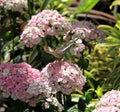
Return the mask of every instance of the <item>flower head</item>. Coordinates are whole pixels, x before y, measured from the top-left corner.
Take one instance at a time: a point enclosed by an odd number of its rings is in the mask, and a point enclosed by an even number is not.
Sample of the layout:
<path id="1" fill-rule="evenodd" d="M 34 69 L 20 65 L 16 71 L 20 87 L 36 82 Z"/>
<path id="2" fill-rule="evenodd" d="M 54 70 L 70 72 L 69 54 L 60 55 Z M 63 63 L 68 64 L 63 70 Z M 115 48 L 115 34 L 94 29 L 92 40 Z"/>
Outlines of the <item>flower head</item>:
<path id="1" fill-rule="evenodd" d="M 37 27 L 27 27 L 23 32 L 21 36 L 21 39 L 26 46 L 29 47 L 33 47 L 33 46 L 38 44 L 40 42 L 44 36 L 44 32 L 40 29 Z M 41 37 L 41 38 L 40 39 L 40 37 Z"/>
<path id="2" fill-rule="evenodd" d="M 6 97 L 9 97 L 10 96 L 14 100 L 18 99 L 22 101 L 30 103 L 29 102 L 32 102 L 32 105 L 36 105 L 36 103 L 38 103 L 37 101 L 39 101 L 39 99 L 41 99 L 47 97 L 50 94 L 50 91 L 51 89 L 49 88 L 46 78 L 42 76 L 39 70 L 32 68 L 30 65 L 24 62 L 23 63 L 19 63 L 19 64 L 5 63 L 5 64 L 2 64 L 0 65 L 0 91 L 1 91 L 1 95 L 0 96 L 4 98 Z M 40 98 L 36 101 L 35 99 L 36 99 L 36 96 L 37 98 Z M 32 99 L 35 100 L 35 101 L 32 102 Z M 36 103 L 33 104 L 33 102 L 35 102 L 36 101 Z"/>
<path id="3" fill-rule="evenodd" d="M 4 7 L 6 2 L 4 1 L 6 0 L 0 0 L 0 7 Z"/>
<path id="4" fill-rule="evenodd" d="M 105 106 L 107 107 L 100 107 L 92 111 L 95 112 L 120 112 L 120 109 L 116 107 L 112 106 L 113 107 L 109 106 Z"/>
<path id="5" fill-rule="evenodd" d="M 103 41 L 105 36 L 106 35 L 91 22 L 87 21 L 80 21 L 78 22 L 72 22 L 71 25 L 72 23 L 72 28 L 69 32 L 69 33 L 64 36 L 64 39 L 67 40 L 68 40 L 69 37 L 70 39 L 69 35 L 71 35 L 73 39 L 74 38 L 79 38 L 83 40 L 88 42 L 92 40 L 96 40 Z"/>
<path id="6" fill-rule="evenodd" d="M 72 62 L 64 61 L 56 61 L 52 63 L 49 63 L 41 72 L 42 74 L 47 76 L 49 81 L 49 85 L 52 87 L 53 91 L 57 92 L 60 91 L 65 94 L 71 94 L 75 89 L 77 86 L 80 90 L 81 88 L 82 90 L 84 83 L 85 85 L 86 79 L 83 75 L 81 70 L 80 69 L 77 65 L 70 63 Z"/>
<path id="7" fill-rule="evenodd" d="M 36 41 L 39 40 L 40 40 L 44 37 L 49 36 L 63 36 L 70 28 L 70 24 L 65 17 L 64 17 L 55 10 L 43 10 L 43 11 L 37 14 L 32 16 L 31 20 L 28 21 L 27 27 L 23 32 L 21 36 L 21 39 L 26 46 L 29 47 L 33 47 L 33 45 L 37 45 L 40 41 Z M 35 30 L 33 33 L 32 30 L 35 29 Z M 35 43 L 32 43 L 33 42 Z"/>
<path id="8" fill-rule="evenodd" d="M 96 110 L 95 108 L 94 112 L 119 112 L 120 110 L 120 99 L 119 101 L 120 97 L 120 91 L 116 90 L 110 90 L 112 91 L 107 91 L 109 92 L 105 93 L 96 106 Z M 108 111 L 109 110 L 111 111 Z"/>
<path id="9" fill-rule="evenodd" d="M 27 0 L 0 0 L 0 6 L 5 8 L 9 10 L 22 12 L 23 10 L 24 12 L 24 8 L 25 10 L 28 6 L 27 5 Z"/>

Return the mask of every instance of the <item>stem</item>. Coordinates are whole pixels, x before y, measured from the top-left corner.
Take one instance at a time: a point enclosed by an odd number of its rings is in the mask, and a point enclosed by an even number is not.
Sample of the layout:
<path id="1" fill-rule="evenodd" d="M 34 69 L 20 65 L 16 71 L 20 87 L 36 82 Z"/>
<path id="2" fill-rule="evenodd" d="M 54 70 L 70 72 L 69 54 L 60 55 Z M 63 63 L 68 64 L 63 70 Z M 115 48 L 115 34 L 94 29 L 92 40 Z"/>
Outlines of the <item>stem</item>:
<path id="1" fill-rule="evenodd" d="M 84 58 L 84 51 L 80 54 L 83 56 L 81 56 L 83 60 Z M 84 71 L 84 67 L 82 68 L 83 72 L 83 76 L 85 74 Z"/>
<path id="2" fill-rule="evenodd" d="M 64 106 L 64 112 L 68 112 L 67 111 L 70 106 L 71 102 L 71 95 L 69 95 L 63 94 Z"/>
<path id="3" fill-rule="evenodd" d="M 12 45 L 13 43 L 12 49 L 13 53 L 12 54 L 13 60 L 13 64 L 15 62 L 14 59 L 15 49 L 14 51 L 15 43 L 14 38 L 16 33 L 17 23 L 16 22 L 16 18 L 12 11 L 10 10 L 8 11 L 10 18 L 11 26 L 12 26 L 11 30 L 12 34 L 12 42 L 13 40 Z"/>
<path id="4" fill-rule="evenodd" d="M 1 51 L 4 43 L 2 38 L 1 40 L 0 38 L 0 44 L 1 42 L 0 47 L 0 65 L 2 62 L 2 51 Z"/>

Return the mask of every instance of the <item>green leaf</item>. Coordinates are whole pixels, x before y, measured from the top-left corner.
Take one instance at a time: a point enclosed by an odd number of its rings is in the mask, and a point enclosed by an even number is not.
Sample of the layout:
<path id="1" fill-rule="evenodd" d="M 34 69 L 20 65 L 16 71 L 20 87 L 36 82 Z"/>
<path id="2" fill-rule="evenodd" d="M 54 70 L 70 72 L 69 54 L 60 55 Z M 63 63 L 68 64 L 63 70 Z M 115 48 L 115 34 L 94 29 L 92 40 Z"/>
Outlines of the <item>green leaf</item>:
<path id="1" fill-rule="evenodd" d="M 46 7 L 49 3 L 51 0 L 44 0 L 44 1 L 41 7 L 41 11 L 46 8 Z"/>
<path id="2" fill-rule="evenodd" d="M 73 0 L 63 0 L 61 1 L 65 1 L 68 7 L 69 6 L 72 4 Z"/>
<path id="3" fill-rule="evenodd" d="M 100 0 L 84 0 L 84 2 L 80 4 L 77 8 L 74 13 L 76 14 L 77 13 L 87 12 L 91 10 L 99 1 Z"/>
<path id="4" fill-rule="evenodd" d="M 115 26 L 120 30 L 120 20 L 118 20 Z"/>
<path id="5" fill-rule="evenodd" d="M 92 78 L 88 77 L 87 80 L 88 84 L 89 82 L 90 87 L 94 89 L 95 90 L 97 88 L 98 84 L 96 80 Z"/>
<path id="6" fill-rule="evenodd" d="M 13 40 L 9 41 L 3 46 L 1 51 L 4 52 L 5 49 L 9 47 L 9 49 L 14 50 L 12 48 L 13 44 Z M 17 44 L 19 41 L 19 37 L 18 36 L 14 38 L 14 44 Z"/>
<path id="7" fill-rule="evenodd" d="M 102 97 L 103 93 L 103 88 L 99 86 L 98 87 L 96 91 L 95 91 L 98 96 L 98 97 Z"/>
<path id="8" fill-rule="evenodd" d="M 67 112 L 83 112 L 79 110 L 77 105 L 75 105 L 73 106 L 69 109 L 68 108 Z"/>
<path id="9" fill-rule="evenodd" d="M 99 29 L 100 27 L 106 34 L 115 38 L 120 39 L 120 31 L 113 27 L 108 25 L 99 25 Z"/>
<path id="10" fill-rule="evenodd" d="M 73 94 L 71 95 L 72 99 L 72 102 L 78 102 L 80 97 L 83 95 L 77 94 Z"/>
<path id="11" fill-rule="evenodd" d="M 91 100 L 92 100 L 93 96 L 92 92 L 88 91 L 85 93 L 86 100 L 88 104 Z"/>
<path id="12" fill-rule="evenodd" d="M 84 112 L 86 107 L 86 98 L 84 97 L 80 97 L 78 103 L 78 109 Z"/>
<path id="13" fill-rule="evenodd" d="M 95 79 L 93 75 L 94 74 L 92 74 L 89 72 L 85 70 L 84 69 L 85 76 Z"/>
<path id="14" fill-rule="evenodd" d="M 115 16 L 116 20 L 120 20 L 120 13 L 117 13 L 116 11 Z"/>
<path id="15" fill-rule="evenodd" d="M 115 0 L 115 2 L 114 0 L 110 6 L 110 10 L 111 8 L 112 10 L 113 6 L 118 5 L 120 5 L 120 0 Z"/>
<path id="16" fill-rule="evenodd" d="M 87 69 L 87 68 L 89 64 L 89 60 L 87 58 L 83 58 L 79 60 L 81 61 L 78 62 L 78 64 L 82 69 Z"/>
<path id="17" fill-rule="evenodd" d="M 38 54 L 38 49 L 37 51 L 36 47 L 34 47 L 32 52 L 30 54 L 29 59 L 29 63 L 31 63 L 34 59 L 35 61 L 35 59 Z"/>

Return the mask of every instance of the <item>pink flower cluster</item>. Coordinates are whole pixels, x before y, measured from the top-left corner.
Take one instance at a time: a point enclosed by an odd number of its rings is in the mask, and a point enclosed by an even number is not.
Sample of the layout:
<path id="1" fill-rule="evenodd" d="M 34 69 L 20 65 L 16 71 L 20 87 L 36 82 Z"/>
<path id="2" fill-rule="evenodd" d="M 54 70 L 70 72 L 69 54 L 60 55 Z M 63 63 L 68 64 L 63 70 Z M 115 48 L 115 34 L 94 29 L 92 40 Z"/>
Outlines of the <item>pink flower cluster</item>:
<path id="1" fill-rule="evenodd" d="M 20 11 L 24 11 L 24 9 L 26 9 L 28 7 L 27 2 L 27 0 L 0 0 L 0 7 L 3 7 L 9 10 L 17 11 L 22 12 Z"/>
<path id="2" fill-rule="evenodd" d="M 39 28 L 35 27 L 28 27 L 24 30 L 26 31 L 22 31 L 24 32 L 22 33 L 21 38 L 24 43 L 27 47 L 33 47 L 33 45 L 35 45 L 39 44 L 42 39 L 44 36 L 44 34 Z M 40 37 L 41 37 L 41 38 L 40 39 Z"/>
<path id="3" fill-rule="evenodd" d="M 0 0 L 0 7 L 4 7 L 5 5 L 5 0 Z"/>
<path id="4" fill-rule="evenodd" d="M 50 98 L 50 95 L 60 91 L 65 94 L 69 95 L 70 94 L 74 91 L 76 87 L 80 89 L 82 89 L 86 81 L 86 79 L 83 75 L 82 72 L 78 66 L 67 61 L 55 61 L 57 62 L 50 63 L 45 67 L 43 68 L 41 72 L 38 70 L 31 67 L 32 66 L 24 62 L 18 64 L 6 63 L 0 65 L 0 98 L 6 98 L 10 97 L 14 100 L 18 99 L 29 104 L 31 106 L 36 106 L 40 99 L 46 98 Z"/>
<path id="5" fill-rule="evenodd" d="M 48 109 L 51 105 L 57 107 L 57 112 L 62 112 L 64 109 L 62 105 L 63 104 L 60 104 L 56 97 L 50 96 L 51 97 L 47 98 L 45 103 L 44 104 L 45 109 Z"/>
<path id="6" fill-rule="evenodd" d="M 103 95 L 103 96 L 98 103 L 95 110 L 93 111 L 96 112 L 120 112 L 120 91 L 116 90 L 112 90 L 110 91 L 109 91 Z M 109 110 L 111 111 L 108 111 Z"/>
<path id="7" fill-rule="evenodd" d="M 69 95 L 70 94 L 74 91 L 76 87 L 80 89 L 80 91 L 83 87 L 86 81 L 86 79 L 83 75 L 81 70 L 80 69 L 77 65 L 67 61 L 56 61 L 52 63 L 49 63 L 41 72 L 41 74 L 46 75 L 47 78 L 48 76 L 48 79 L 50 87 L 52 87 L 52 88 L 54 92 L 58 92 L 60 91 L 65 94 Z"/>
<path id="8" fill-rule="evenodd" d="M 13 100 L 19 99 L 20 100 L 29 103 L 29 105 L 34 106 L 38 103 L 40 99 L 45 97 L 50 93 L 51 89 L 49 87 L 45 77 L 42 76 L 39 70 L 33 68 L 28 64 L 24 62 L 23 63 L 15 64 L 9 63 L 1 64 L 0 67 L 0 92 L 1 90 L 0 97 L 2 98 L 6 98 L 10 96 Z"/>
<path id="9" fill-rule="evenodd" d="M 66 33 L 63 38 L 65 41 L 73 41 L 73 44 L 71 45 L 69 50 L 71 54 L 78 58 L 81 57 L 81 52 L 83 52 L 85 48 L 85 42 L 88 42 L 94 40 L 103 41 L 105 36 L 105 34 L 92 23 L 87 21 L 82 21 L 78 22 L 71 22 L 71 26 L 72 26 L 71 30 Z"/>
<path id="10" fill-rule="evenodd" d="M 29 20 L 29 21 L 26 27 L 27 27 L 23 32 L 21 35 L 21 39 L 26 46 L 29 47 L 33 47 L 33 46 L 38 44 L 38 42 L 36 42 L 36 38 L 37 40 L 41 40 L 43 37 L 50 36 L 57 36 L 64 35 L 70 28 L 70 24 L 67 20 L 66 18 L 61 15 L 55 10 L 43 10 L 43 11 L 39 13 L 36 15 L 32 16 L 31 20 Z M 39 32 L 35 33 L 37 32 L 32 32 L 33 26 L 35 29 L 39 29 Z M 29 28 L 29 33 L 33 35 L 31 35 L 29 37 L 28 31 Z M 34 37 L 36 35 L 37 35 L 35 39 Z M 33 43 L 30 42 L 34 41 L 33 42 Z"/>
<path id="11" fill-rule="evenodd" d="M 105 106 L 107 107 L 103 107 L 97 108 L 98 109 L 91 111 L 94 112 L 120 112 L 120 109 L 116 107 L 111 106 L 113 107 L 109 106 Z"/>
<path id="12" fill-rule="evenodd" d="M 81 21 L 79 22 L 73 22 L 71 23 L 72 27 L 71 32 L 69 33 L 73 32 L 72 33 L 72 38 L 79 38 L 88 42 L 92 40 L 96 40 L 103 41 L 105 36 L 103 32 L 95 26 L 92 22 L 86 21 Z M 69 36 L 67 35 L 71 35 L 71 34 L 68 33 L 65 37 L 64 35 L 64 39 L 67 40 L 68 40 Z"/>

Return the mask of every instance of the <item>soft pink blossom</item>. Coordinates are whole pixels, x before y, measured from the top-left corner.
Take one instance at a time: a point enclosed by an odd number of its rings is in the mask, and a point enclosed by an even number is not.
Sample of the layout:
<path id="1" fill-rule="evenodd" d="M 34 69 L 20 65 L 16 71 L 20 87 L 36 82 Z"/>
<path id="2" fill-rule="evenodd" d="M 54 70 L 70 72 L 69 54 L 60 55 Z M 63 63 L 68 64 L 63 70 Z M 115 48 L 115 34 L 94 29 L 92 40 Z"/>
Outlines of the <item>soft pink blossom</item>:
<path id="1" fill-rule="evenodd" d="M 32 16 L 32 17 L 28 22 L 26 30 L 25 28 L 22 34 L 21 35 L 21 39 L 26 46 L 29 47 L 33 47 L 35 45 L 39 44 L 42 38 L 48 36 L 61 36 L 61 39 L 63 35 L 69 30 L 71 25 L 65 17 L 64 17 L 55 10 L 43 10 L 43 11 L 37 14 Z M 33 33 L 32 30 L 33 30 L 35 29 L 35 30 Z"/>
<path id="2" fill-rule="evenodd" d="M 6 98 L 10 96 L 13 100 L 14 100 L 18 99 L 22 101 L 27 102 L 32 105 L 37 105 L 35 104 L 39 102 L 39 100 L 46 97 L 51 93 L 51 89 L 48 85 L 47 78 L 41 75 L 40 71 L 31 67 L 32 66 L 24 62 L 23 63 L 15 64 L 9 63 L 5 63 L 0 65 L 0 84 L 1 98 Z M 36 99 L 36 97 L 39 98 L 39 99 Z"/>
<path id="3" fill-rule="evenodd" d="M 27 0 L 0 0 L 0 7 L 3 7 L 9 10 L 16 11 L 23 12 L 25 8 L 26 9 L 28 7 L 27 2 Z"/>
<path id="4" fill-rule="evenodd" d="M 86 79 L 83 75 L 81 70 L 80 69 L 77 65 L 67 61 L 56 61 L 52 63 L 50 63 L 44 68 L 43 69 L 41 72 L 42 74 L 47 76 L 49 81 L 49 85 L 52 87 L 53 91 L 57 92 L 60 91 L 65 94 L 71 94 L 75 89 L 77 87 L 81 90 L 83 87 L 86 81 Z"/>
<path id="5" fill-rule="evenodd" d="M 64 38 L 66 40 L 67 40 L 71 37 L 68 35 L 71 35 L 72 39 L 75 38 L 79 38 L 83 40 L 88 42 L 92 40 L 96 40 L 103 41 L 105 36 L 105 35 L 101 30 L 96 27 L 98 26 L 95 26 L 92 22 L 86 21 L 80 21 L 76 22 L 72 22 L 71 25 L 72 23 L 72 29 L 68 32 L 69 33 L 65 35 Z"/>
<path id="6" fill-rule="evenodd" d="M 60 104 L 60 103 L 56 97 L 52 96 L 51 96 L 47 98 L 45 103 L 44 104 L 45 109 L 47 109 L 51 106 L 55 106 L 53 107 L 57 108 L 57 112 L 62 112 L 64 109 L 62 104 Z"/>
<path id="7" fill-rule="evenodd" d="M 28 27 L 22 32 L 21 39 L 26 46 L 29 47 L 33 47 L 35 45 L 39 44 L 42 39 L 44 36 L 44 32 L 40 29 L 37 27 Z"/>
<path id="8" fill-rule="evenodd" d="M 5 0 L 0 0 L 0 7 L 4 7 L 6 3 Z"/>
<path id="9" fill-rule="evenodd" d="M 92 111 L 93 112 L 120 112 L 120 109 L 116 107 L 112 106 L 108 106 L 104 107 L 100 107 Z"/>
<path id="10" fill-rule="evenodd" d="M 120 110 L 120 91 L 118 90 L 112 90 L 110 91 L 109 91 L 102 96 L 102 97 L 96 106 L 96 108 L 94 112 L 119 112 Z M 111 111 L 107 111 L 107 107 L 109 110 L 111 110 Z M 105 109 L 106 111 L 104 111 Z"/>

